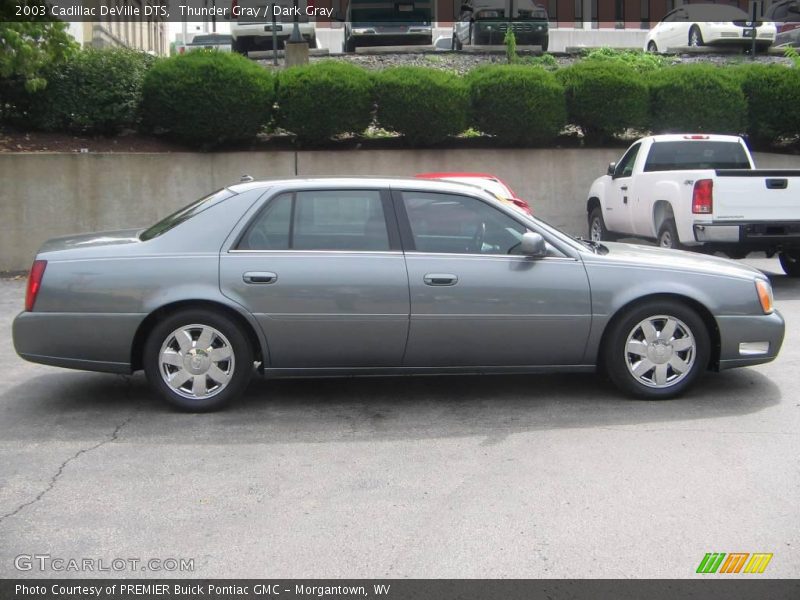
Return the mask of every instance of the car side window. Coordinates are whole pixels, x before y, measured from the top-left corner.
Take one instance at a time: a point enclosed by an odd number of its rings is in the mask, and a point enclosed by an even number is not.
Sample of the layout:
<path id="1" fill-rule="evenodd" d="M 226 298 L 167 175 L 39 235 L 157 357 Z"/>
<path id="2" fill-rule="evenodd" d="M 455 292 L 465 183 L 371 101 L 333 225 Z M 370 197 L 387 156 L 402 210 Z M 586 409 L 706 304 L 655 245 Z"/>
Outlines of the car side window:
<path id="1" fill-rule="evenodd" d="M 416 250 L 421 252 L 440 253 L 487 254 L 513 254 L 527 228 L 499 210 L 475 198 L 450 194 L 404 191 L 401 196 L 407 213 Z"/>
<path id="2" fill-rule="evenodd" d="M 629 149 L 620 161 L 615 170 L 615 176 L 618 178 L 623 177 L 628 177 L 632 176 L 633 171 L 636 159 L 638 155 L 641 145 L 637 143 Z"/>
<path id="3" fill-rule="evenodd" d="M 243 235 L 236 249 L 245 250 L 326 250 L 385 251 L 390 249 L 387 229 L 380 192 L 372 190 L 326 190 L 322 191 L 305 191 L 284 194 L 272 199 L 268 205 L 256 218 Z"/>

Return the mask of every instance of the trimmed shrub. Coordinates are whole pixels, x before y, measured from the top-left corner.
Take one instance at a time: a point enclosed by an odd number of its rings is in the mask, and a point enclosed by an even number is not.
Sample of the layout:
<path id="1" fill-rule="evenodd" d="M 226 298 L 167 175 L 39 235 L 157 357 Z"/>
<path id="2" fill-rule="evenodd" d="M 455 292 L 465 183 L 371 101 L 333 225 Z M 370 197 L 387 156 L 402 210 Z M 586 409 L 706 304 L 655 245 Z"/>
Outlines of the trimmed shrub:
<path id="1" fill-rule="evenodd" d="M 564 89 L 553 74 L 541 68 L 518 65 L 483 66 L 472 71 L 468 77 L 473 122 L 476 129 L 494 136 L 503 143 L 518 144 L 544 143 L 556 138 L 565 126 L 567 114 Z"/>
<path id="2" fill-rule="evenodd" d="M 748 104 L 747 123 L 747 132 L 753 142 L 759 145 L 773 144 L 787 138 L 793 138 L 800 133 L 800 69 L 774 65 L 753 64 L 736 68 Z"/>
<path id="3" fill-rule="evenodd" d="M 376 73 L 377 121 L 382 127 L 403 134 L 408 142 L 417 145 L 428 145 L 444 141 L 450 136 L 462 133 L 468 126 L 469 100 L 466 84 L 463 79 L 448 72 L 420 67 L 395 67 Z"/>
<path id="4" fill-rule="evenodd" d="M 290 68 L 280 73 L 277 85 L 277 105 L 276 124 L 297 135 L 298 140 L 307 143 L 320 143 L 336 135 L 348 133 L 361 134 L 371 123 L 374 103 L 372 78 L 365 70 L 354 65 L 332 61 L 324 61 L 316 64 Z"/>
<path id="5" fill-rule="evenodd" d="M 641 75 L 632 68 L 620 62 L 594 60 L 577 63 L 570 67 L 557 71 L 556 76 L 565 88 L 569 121 L 580 127 L 587 139 L 602 140 L 624 132 L 628 129 L 640 129 L 647 125 L 649 106 L 649 91 Z"/>
<path id="6" fill-rule="evenodd" d="M 711 65 L 694 64 L 674 67 L 657 71 L 652 75 L 650 87 L 652 128 L 655 133 L 676 132 L 698 132 L 739 134 L 744 130 L 747 113 L 747 102 L 737 77 L 730 72 Z"/>
<path id="7" fill-rule="evenodd" d="M 199 51 L 160 60 L 149 70 L 144 82 L 142 111 L 144 128 L 165 132 L 178 140 L 210 146 L 224 142 L 249 140 L 255 137 L 270 120 L 274 98 L 274 79 L 268 71 L 239 54 L 210 51 Z"/>
<path id="8" fill-rule="evenodd" d="M 49 68 L 46 73 L 47 85 L 44 89 L 28 94 L 23 104 L 29 122 L 37 129 L 111 135 L 127 128 L 134 128 L 138 122 L 144 77 L 154 59 L 147 54 L 125 49 L 88 49 L 71 55 L 63 64 Z"/>

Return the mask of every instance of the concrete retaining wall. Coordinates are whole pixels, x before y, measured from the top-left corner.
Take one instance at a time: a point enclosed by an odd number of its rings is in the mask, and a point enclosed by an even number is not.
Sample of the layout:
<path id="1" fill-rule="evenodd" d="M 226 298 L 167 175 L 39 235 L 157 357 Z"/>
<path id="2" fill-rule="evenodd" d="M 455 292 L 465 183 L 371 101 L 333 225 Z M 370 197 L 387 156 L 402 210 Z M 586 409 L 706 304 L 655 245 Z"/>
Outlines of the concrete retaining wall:
<path id="1" fill-rule="evenodd" d="M 426 171 L 473 171 L 494 173 L 509 183 L 520 196 L 530 201 L 537 215 L 572 234 L 585 234 L 585 197 L 593 179 L 604 172 L 608 162 L 620 158 L 623 149 L 616 149 L 490 150 L 400 150 L 219 153 L 121 154 L 0 154 L 0 271 L 27 270 L 40 243 L 51 237 L 83 232 L 146 226 L 208 192 L 237 181 L 244 172 L 258 178 L 302 176 L 407 176 Z M 800 156 L 762 154 L 757 156 L 759 166 L 767 168 L 800 168 Z"/>

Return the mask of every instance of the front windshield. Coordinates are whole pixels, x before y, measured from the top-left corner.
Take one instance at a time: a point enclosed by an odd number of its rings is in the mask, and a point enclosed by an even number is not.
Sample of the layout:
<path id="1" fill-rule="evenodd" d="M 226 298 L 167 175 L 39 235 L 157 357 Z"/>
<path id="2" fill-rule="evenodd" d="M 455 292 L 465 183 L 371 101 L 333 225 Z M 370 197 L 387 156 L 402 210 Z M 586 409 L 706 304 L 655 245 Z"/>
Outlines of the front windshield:
<path id="1" fill-rule="evenodd" d="M 213 204 L 235 194 L 226 187 L 211 194 L 193 202 L 163 219 L 141 233 L 139 239 L 143 241 L 147 241 L 161 235 L 206 209 Z"/>

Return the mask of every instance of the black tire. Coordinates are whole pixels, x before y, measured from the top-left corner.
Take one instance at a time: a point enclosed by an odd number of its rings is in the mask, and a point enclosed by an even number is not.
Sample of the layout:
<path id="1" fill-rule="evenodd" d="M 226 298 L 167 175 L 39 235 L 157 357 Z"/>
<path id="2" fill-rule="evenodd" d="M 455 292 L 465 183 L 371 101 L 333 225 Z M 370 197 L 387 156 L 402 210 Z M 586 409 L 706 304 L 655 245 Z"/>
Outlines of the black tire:
<path id="1" fill-rule="evenodd" d="M 800 277 L 800 251 L 796 250 L 790 251 L 782 251 L 779 255 L 779 260 L 782 268 L 787 276 L 792 277 Z"/>
<path id="2" fill-rule="evenodd" d="M 214 311 L 199 308 L 185 310 L 169 316 L 157 324 L 150 333 L 144 346 L 143 361 L 144 370 L 149 383 L 162 398 L 179 409 L 192 412 L 205 412 L 218 410 L 241 395 L 247 386 L 253 373 L 254 361 L 253 350 L 245 334 L 237 323 L 227 316 Z M 179 328 L 191 325 L 196 325 L 212 328 L 224 337 L 213 337 L 214 342 L 230 349 L 232 358 L 230 362 L 220 361 L 215 366 L 222 365 L 222 370 L 228 370 L 229 378 L 226 384 L 217 392 L 212 391 L 209 395 L 199 398 L 187 396 L 188 390 L 182 395 L 166 382 L 163 376 L 160 357 L 162 348 Z M 198 377 L 203 376 L 203 386 L 216 383 L 204 370 L 191 377 L 192 381 Z M 205 366 L 202 361 L 211 355 L 199 352 L 197 368 L 201 370 Z M 183 371 L 188 374 L 191 368 L 188 362 L 180 367 L 164 367 Z M 191 350 L 199 350 L 195 348 L 196 338 Z M 199 328 L 192 328 L 199 333 Z"/>
<path id="3" fill-rule="evenodd" d="M 682 249 L 674 220 L 672 219 L 666 219 L 659 230 L 657 241 L 659 247 L 669 249 Z"/>
<path id="4" fill-rule="evenodd" d="M 249 44 L 245 40 L 241 39 L 233 39 L 232 42 L 232 51 L 239 54 L 246 56 L 248 55 L 249 48 Z"/>
<path id="5" fill-rule="evenodd" d="M 354 53 L 357 47 L 355 41 L 350 37 L 345 40 L 344 47 L 344 52 L 347 53 Z"/>
<path id="6" fill-rule="evenodd" d="M 316 49 L 317 47 L 317 42 L 316 37 L 312 37 L 308 39 L 309 49 Z"/>
<path id="7" fill-rule="evenodd" d="M 635 398 L 647 400 L 659 400 L 673 398 L 685 392 L 708 367 L 711 343 L 707 327 L 696 311 L 680 301 L 668 299 L 645 301 L 624 310 L 620 317 L 613 320 L 605 337 L 600 359 L 611 381 L 622 391 Z M 664 343 L 656 341 L 648 356 L 641 356 L 635 352 L 628 352 L 629 336 L 634 339 L 641 323 L 646 320 L 657 317 L 668 317 L 678 321 L 674 337 Z M 676 355 L 684 363 L 691 366 L 683 372 L 676 371 L 669 362 L 663 362 L 665 383 L 659 386 L 656 381 L 658 365 L 653 361 L 673 361 Z M 672 347 L 688 331 L 688 342 L 694 342 L 691 350 L 676 351 Z M 634 374 L 633 368 L 647 369 L 646 359 L 653 364 L 652 370 L 646 370 L 640 376 L 654 380 L 648 384 Z M 666 325 L 666 319 L 655 320 Z M 647 340 L 643 339 L 644 346 L 649 347 Z M 669 348 L 662 351 L 658 346 Z M 643 343 L 635 339 L 634 344 Z"/>
<path id="8" fill-rule="evenodd" d="M 588 239 L 595 241 L 614 241 L 615 236 L 609 232 L 605 225 L 601 209 L 599 206 L 595 206 L 590 212 L 588 218 Z"/>
<path id="9" fill-rule="evenodd" d="M 693 25 L 689 32 L 688 45 L 691 47 L 700 47 L 705 46 L 702 34 L 698 26 Z"/>
<path id="10" fill-rule="evenodd" d="M 647 51 L 651 53 L 658 53 L 658 49 L 657 45 L 654 41 L 650 41 L 647 47 Z"/>
<path id="11" fill-rule="evenodd" d="M 457 51 L 461 51 L 463 48 L 461 43 L 458 38 L 458 37 L 454 31 L 452 41 L 452 50 Z"/>
<path id="12" fill-rule="evenodd" d="M 549 34 L 548 36 L 544 36 L 540 44 L 543 53 L 548 51 L 549 43 Z"/>

